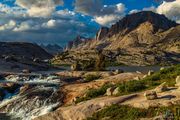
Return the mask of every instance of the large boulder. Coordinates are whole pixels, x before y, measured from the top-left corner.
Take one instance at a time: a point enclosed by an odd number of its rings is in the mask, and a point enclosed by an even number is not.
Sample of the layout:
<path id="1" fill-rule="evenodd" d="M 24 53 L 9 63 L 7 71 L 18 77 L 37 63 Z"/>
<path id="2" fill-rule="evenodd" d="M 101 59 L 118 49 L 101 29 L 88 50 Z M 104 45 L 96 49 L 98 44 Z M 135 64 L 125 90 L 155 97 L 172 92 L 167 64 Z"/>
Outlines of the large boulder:
<path id="1" fill-rule="evenodd" d="M 149 92 L 145 92 L 144 95 L 145 96 L 147 100 L 153 100 L 158 98 L 157 95 L 158 94 L 154 91 L 147 91 Z"/>
<path id="2" fill-rule="evenodd" d="M 106 95 L 108 96 L 112 96 L 115 89 L 114 87 L 111 87 L 106 90 Z"/>
<path id="3" fill-rule="evenodd" d="M 166 82 L 163 83 L 157 87 L 155 89 L 156 92 L 159 93 L 164 92 L 168 90 L 168 88 L 166 84 Z"/>
<path id="4" fill-rule="evenodd" d="M 119 94 L 119 88 L 118 87 L 114 89 L 113 94 L 114 96 L 115 94 L 115 96 Z"/>
<path id="5" fill-rule="evenodd" d="M 152 76 L 150 75 L 154 74 L 154 72 L 155 71 L 151 70 L 148 72 L 148 76 Z"/>

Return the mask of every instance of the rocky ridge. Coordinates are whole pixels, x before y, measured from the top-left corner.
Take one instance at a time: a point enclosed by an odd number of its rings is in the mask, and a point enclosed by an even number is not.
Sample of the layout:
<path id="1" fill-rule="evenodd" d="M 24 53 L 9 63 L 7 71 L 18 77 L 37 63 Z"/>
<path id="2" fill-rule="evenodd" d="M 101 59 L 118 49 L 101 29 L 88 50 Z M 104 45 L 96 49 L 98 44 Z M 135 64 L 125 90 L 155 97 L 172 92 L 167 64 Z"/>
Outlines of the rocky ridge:
<path id="1" fill-rule="evenodd" d="M 71 56 L 71 53 L 76 54 L 76 51 L 83 53 L 79 56 L 74 57 L 74 59 L 79 59 L 83 56 L 84 50 L 91 55 L 92 51 L 102 50 L 107 57 L 109 52 L 111 52 L 111 55 L 115 57 L 115 61 L 128 65 L 140 65 L 171 64 L 175 64 L 180 62 L 180 39 L 179 41 L 180 35 L 180 25 L 170 20 L 163 15 L 161 15 L 148 11 L 144 11 L 139 13 L 131 14 L 126 16 L 118 22 L 109 28 L 103 27 L 97 32 L 95 39 L 87 40 L 83 42 L 78 42 L 73 48 L 68 49 Z"/>

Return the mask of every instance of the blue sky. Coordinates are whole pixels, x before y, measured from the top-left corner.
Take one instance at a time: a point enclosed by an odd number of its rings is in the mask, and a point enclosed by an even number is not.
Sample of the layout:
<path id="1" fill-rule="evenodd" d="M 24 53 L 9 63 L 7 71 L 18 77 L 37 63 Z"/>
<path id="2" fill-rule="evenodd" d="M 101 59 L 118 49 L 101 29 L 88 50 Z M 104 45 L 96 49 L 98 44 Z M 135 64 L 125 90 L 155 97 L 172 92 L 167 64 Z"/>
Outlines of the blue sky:
<path id="1" fill-rule="evenodd" d="M 89 37 L 93 37 L 97 31 L 101 26 L 105 26 L 109 27 L 116 22 L 121 19 L 127 14 L 132 14 L 141 11 L 151 11 L 155 12 L 159 14 L 163 14 L 167 17 L 177 22 L 180 22 L 180 0 L 165 0 L 167 1 L 159 0 L 0 0 L 0 41 L 20 41 L 41 43 L 48 44 L 56 44 L 65 45 L 69 41 L 73 39 L 78 35 Z"/>

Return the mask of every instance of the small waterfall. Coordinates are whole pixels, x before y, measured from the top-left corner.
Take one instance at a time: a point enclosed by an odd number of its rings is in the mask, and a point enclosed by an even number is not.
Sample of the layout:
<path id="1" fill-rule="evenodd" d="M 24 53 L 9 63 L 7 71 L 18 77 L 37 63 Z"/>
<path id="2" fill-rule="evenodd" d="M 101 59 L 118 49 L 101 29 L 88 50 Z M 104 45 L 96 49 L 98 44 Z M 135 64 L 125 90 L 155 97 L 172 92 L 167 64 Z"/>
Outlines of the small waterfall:
<path id="1" fill-rule="evenodd" d="M 59 93 L 59 89 L 61 82 L 60 78 L 57 77 L 59 76 L 25 76 L 21 76 L 15 75 L 14 78 L 11 74 L 11 76 L 7 76 L 5 82 L 4 80 L 3 84 L 7 83 L 12 82 L 15 84 L 20 84 L 21 86 L 14 93 L 10 93 L 6 90 L 4 90 L 5 96 L 3 100 L 4 101 L 0 101 L 0 111 L 6 113 L 11 116 L 14 116 L 21 119 L 22 120 L 30 120 L 38 116 L 45 114 L 54 110 L 59 107 L 62 103 L 63 94 Z"/>

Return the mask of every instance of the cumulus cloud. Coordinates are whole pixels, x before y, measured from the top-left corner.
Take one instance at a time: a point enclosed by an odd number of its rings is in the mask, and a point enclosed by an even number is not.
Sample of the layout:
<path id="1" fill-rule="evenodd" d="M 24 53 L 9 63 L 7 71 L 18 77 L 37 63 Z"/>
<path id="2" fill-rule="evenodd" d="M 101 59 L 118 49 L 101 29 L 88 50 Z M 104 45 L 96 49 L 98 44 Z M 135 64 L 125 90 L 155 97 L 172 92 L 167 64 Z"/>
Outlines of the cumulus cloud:
<path id="1" fill-rule="evenodd" d="M 170 19 L 174 20 L 180 23 L 179 20 L 180 22 L 180 0 L 176 0 L 172 2 L 166 2 L 164 1 L 159 7 L 158 5 L 157 12 L 157 13 L 162 14 L 163 14 Z"/>
<path id="2" fill-rule="evenodd" d="M 9 22 L 5 24 L 0 26 L 0 31 L 4 31 L 13 29 L 16 25 L 16 22 L 14 20 L 10 20 Z"/>
<path id="3" fill-rule="evenodd" d="M 108 26 L 117 21 L 123 16 L 124 16 L 125 7 L 124 4 L 120 3 L 113 5 L 103 5 L 103 4 L 102 0 L 76 0 L 75 3 L 75 11 L 81 13 L 85 15 L 92 16 L 96 22 L 102 25 Z"/>
<path id="4" fill-rule="evenodd" d="M 166 17 L 172 20 L 178 22 L 176 23 L 180 23 L 180 0 L 165 0 L 167 1 L 163 1 L 157 8 L 154 6 L 149 7 L 145 8 L 144 8 L 141 10 L 139 10 L 135 9 L 130 11 L 129 14 L 138 13 L 136 12 L 145 11 L 152 11 L 156 13 L 165 15 Z"/>
<path id="5" fill-rule="evenodd" d="M 24 17 L 20 16 L 16 16 L 12 14 L 11 15 L 5 14 L 0 21 L 0 41 L 22 41 L 26 42 L 47 43 L 58 43 L 62 45 L 66 44 L 66 42 L 71 40 L 75 38 L 78 35 L 88 35 L 89 37 L 93 37 L 98 28 L 97 29 L 97 24 L 91 24 L 91 20 L 90 18 L 86 19 L 79 14 L 76 13 L 72 11 L 66 9 L 64 10 L 60 10 L 53 12 L 53 14 L 49 17 L 43 17 L 43 18 L 27 16 Z M 4 14 L 0 12 L 1 17 Z"/>
<path id="6" fill-rule="evenodd" d="M 46 17 L 51 15 L 54 11 L 57 6 L 62 5 L 63 5 L 63 0 L 16 0 L 16 4 L 25 9 L 26 9 L 29 15 L 35 17 Z"/>

